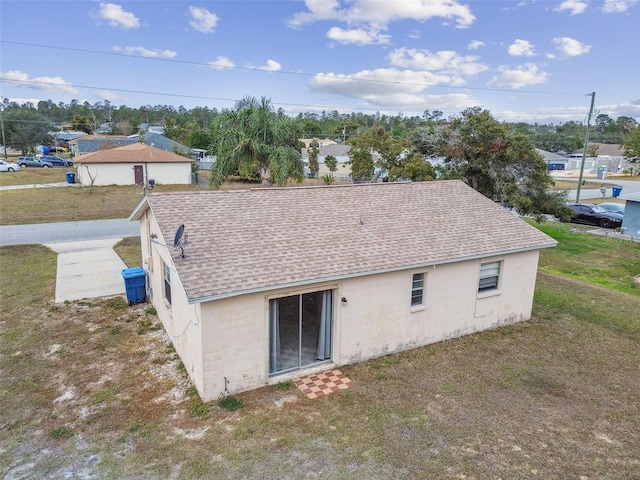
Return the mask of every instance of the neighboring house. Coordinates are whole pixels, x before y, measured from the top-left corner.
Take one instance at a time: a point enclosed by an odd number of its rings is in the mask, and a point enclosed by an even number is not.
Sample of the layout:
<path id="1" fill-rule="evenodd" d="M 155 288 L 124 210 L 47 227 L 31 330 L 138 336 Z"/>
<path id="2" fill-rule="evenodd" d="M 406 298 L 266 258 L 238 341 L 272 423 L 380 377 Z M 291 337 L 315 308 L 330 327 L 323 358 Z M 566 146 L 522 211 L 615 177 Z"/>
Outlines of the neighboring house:
<path id="1" fill-rule="evenodd" d="M 107 134 L 111 133 L 112 129 L 111 124 L 109 123 L 102 123 L 95 131 L 96 134 Z"/>
<path id="2" fill-rule="evenodd" d="M 139 139 L 129 137 L 122 135 L 85 135 L 69 141 L 70 151 L 76 155 L 81 155 L 95 152 L 110 148 L 114 148 L 137 143 Z"/>
<path id="3" fill-rule="evenodd" d="M 192 159 L 195 159 L 195 155 L 192 149 L 182 144 L 157 133 L 146 133 L 141 136 L 137 134 L 127 136 L 119 135 L 89 135 L 73 140 L 70 144 L 73 152 L 77 155 L 81 155 L 111 148 L 138 143 L 142 143 L 166 151 L 186 155 L 190 155 Z"/>
<path id="4" fill-rule="evenodd" d="M 351 172 L 351 167 L 349 153 L 352 146 L 348 145 L 332 143 L 319 147 L 318 160 L 319 166 L 318 177 L 328 174 L 332 174 L 337 178 L 346 179 L 350 178 Z M 337 161 L 337 171 L 332 173 L 325 164 L 324 159 L 329 155 L 333 155 Z M 302 154 L 302 158 L 305 165 L 305 173 L 309 173 L 309 149 L 303 149 Z"/>
<path id="5" fill-rule="evenodd" d="M 161 134 L 157 133 L 147 133 L 142 135 L 143 141 L 146 144 L 166 151 L 190 156 L 193 161 L 195 159 L 195 155 L 192 149 L 181 143 L 168 138 Z"/>
<path id="6" fill-rule="evenodd" d="M 315 142 L 317 143 L 318 147 L 321 147 L 329 145 L 335 145 L 339 143 L 334 140 L 332 140 L 327 138 L 323 139 L 313 138 L 302 138 L 304 139 L 299 139 L 300 142 L 304 143 L 305 147 L 303 147 L 309 149 L 311 145 L 314 141 Z"/>
<path id="7" fill-rule="evenodd" d="M 191 184 L 191 166 L 192 160 L 180 155 L 136 142 L 130 145 L 99 151 L 75 157 L 78 181 L 84 186 L 93 185 L 97 186 L 112 185 L 148 185 L 152 179 L 158 184 Z"/>
<path id="8" fill-rule="evenodd" d="M 392 183 L 286 188 L 259 188 L 247 190 L 152 193 L 144 197 L 129 218 L 139 222 L 148 296 L 203 400 L 209 401 L 225 393 L 236 393 L 288 380 L 306 374 L 530 319 L 540 249 L 554 246 L 557 242 L 458 180 L 417 183 Z M 179 226 L 183 225 L 188 247 L 173 249 Z"/>
<path id="9" fill-rule="evenodd" d="M 162 126 L 151 125 L 147 123 L 142 123 L 137 126 L 138 131 L 141 132 L 147 132 L 151 133 L 164 134 L 164 127 Z"/>
<path id="10" fill-rule="evenodd" d="M 569 162 L 568 158 L 558 154 L 551 152 L 546 151 L 536 148 L 536 152 L 541 155 L 547 165 L 549 169 L 556 170 L 563 170 L 567 169 Z"/>
<path id="11" fill-rule="evenodd" d="M 600 173 L 603 168 L 608 172 L 615 173 L 621 171 L 629 166 L 628 162 L 624 156 L 624 152 L 619 144 L 588 143 L 587 155 L 585 158 L 584 171 L 592 173 Z M 580 170 L 584 148 L 575 151 L 569 154 L 569 165 L 567 168 L 573 170 Z M 589 151 L 589 147 L 597 147 L 597 156 L 588 156 Z"/>
<path id="12" fill-rule="evenodd" d="M 624 234 L 640 238 L 640 191 L 628 194 L 623 194 L 620 198 L 626 200 L 623 220 L 621 228 L 621 232 Z"/>

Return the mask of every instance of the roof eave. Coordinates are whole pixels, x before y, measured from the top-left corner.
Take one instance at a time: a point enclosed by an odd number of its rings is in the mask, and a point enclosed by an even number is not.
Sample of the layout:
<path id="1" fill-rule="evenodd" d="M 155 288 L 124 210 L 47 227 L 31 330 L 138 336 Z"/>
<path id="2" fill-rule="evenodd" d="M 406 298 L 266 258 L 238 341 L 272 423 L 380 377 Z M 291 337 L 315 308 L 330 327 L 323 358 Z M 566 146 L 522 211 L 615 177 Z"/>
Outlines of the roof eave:
<path id="1" fill-rule="evenodd" d="M 144 196 L 142 200 L 139 203 L 134 209 L 128 218 L 129 221 L 135 221 L 140 219 L 143 215 L 150 207 L 147 196 Z"/>
<path id="2" fill-rule="evenodd" d="M 484 258 L 500 256 L 517 253 L 539 250 L 556 246 L 559 243 L 555 240 L 547 244 L 517 249 L 513 249 L 470 256 L 459 257 L 446 260 L 407 265 L 378 270 L 366 271 L 351 274 L 320 278 L 275 285 L 259 287 L 196 298 L 187 298 L 188 304 L 197 304 L 244 295 L 304 286 L 319 283 L 326 283 L 372 275 L 421 268 L 435 267 L 441 265 Z"/>

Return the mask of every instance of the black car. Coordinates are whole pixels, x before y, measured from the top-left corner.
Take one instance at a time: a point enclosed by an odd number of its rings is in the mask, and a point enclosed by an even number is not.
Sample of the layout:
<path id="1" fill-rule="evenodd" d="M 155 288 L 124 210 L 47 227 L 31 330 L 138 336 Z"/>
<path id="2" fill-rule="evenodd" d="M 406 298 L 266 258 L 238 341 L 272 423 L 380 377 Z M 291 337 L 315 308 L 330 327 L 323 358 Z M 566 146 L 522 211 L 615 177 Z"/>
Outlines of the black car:
<path id="1" fill-rule="evenodd" d="M 48 162 L 55 166 L 71 167 L 74 165 L 73 161 L 61 158 L 61 157 L 53 155 L 43 155 L 41 158 L 42 161 Z"/>
<path id="2" fill-rule="evenodd" d="M 571 222 L 598 226 L 604 228 L 617 228 L 622 226 L 623 215 L 610 212 L 595 204 L 570 204 L 569 206 L 574 212 Z"/>

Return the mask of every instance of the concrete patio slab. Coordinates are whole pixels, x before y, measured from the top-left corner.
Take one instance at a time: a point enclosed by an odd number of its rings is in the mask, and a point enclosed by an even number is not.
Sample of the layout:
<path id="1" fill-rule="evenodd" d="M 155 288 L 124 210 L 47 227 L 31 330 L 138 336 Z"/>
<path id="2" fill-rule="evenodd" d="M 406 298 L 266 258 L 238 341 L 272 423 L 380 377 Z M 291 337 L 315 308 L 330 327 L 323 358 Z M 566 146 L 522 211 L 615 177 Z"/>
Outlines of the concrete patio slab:
<path id="1" fill-rule="evenodd" d="M 113 238 L 111 239 L 45 244 L 58 254 L 55 302 L 60 303 L 68 301 L 117 295 L 126 293 L 121 271 L 127 267 L 113 249 L 114 245 L 122 238 Z"/>

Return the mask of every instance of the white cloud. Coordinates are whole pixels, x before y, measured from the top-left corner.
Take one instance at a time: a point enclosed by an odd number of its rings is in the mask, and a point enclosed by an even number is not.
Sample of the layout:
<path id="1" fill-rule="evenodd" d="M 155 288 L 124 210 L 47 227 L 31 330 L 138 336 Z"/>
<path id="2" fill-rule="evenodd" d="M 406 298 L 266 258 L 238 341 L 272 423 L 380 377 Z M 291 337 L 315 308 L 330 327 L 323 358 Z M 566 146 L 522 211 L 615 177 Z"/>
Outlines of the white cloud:
<path id="1" fill-rule="evenodd" d="M 366 70 L 347 75 L 330 73 L 320 73 L 311 79 L 310 86 L 315 92 L 325 93 L 363 100 L 370 106 L 385 107 L 414 111 L 423 111 L 427 106 L 431 109 L 462 109 L 477 103 L 468 94 L 427 95 L 422 93 L 428 86 L 443 85 L 455 85 L 460 79 L 445 75 L 439 75 L 428 72 L 419 72 L 408 70 L 393 69 L 386 69 Z"/>
<path id="2" fill-rule="evenodd" d="M 478 57 L 469 55 L 462 56 L 454 51 L 440 51 L 433 53 L 428 50 L 410 49 L 405 47 L 391 51 L 389 57 L 391 65 L 399 67 L 410 68 L 416 70 L 433 71 L 450 74 L 465 75 L 475 75 L 484 71 L 488 70 L 488 66 L 477 62 Z"/>
<path id="3" fill-rule="evenodd" d="M 495 76 L 491 81 L 487 83 L 487 86 L 493 88 L 510 88 L 515 89 L 530 85 L 546 83 L 549 77 L 549 73 L 539 71 L 537 65 L 530 63 L 512 69 L 502 66 L 498 68 L 499 74 Z"/>
<path id="4" fill-rule="evenodd" d="M 17 70 L 2 73 L 0 73 L 0 82 L 11 85 L 22 86 L 35 90 L 61 92 L 72 94 L 80 93 L 80 92 L 69 83 L 60 77 L 35 77 L 30 79 L 28 74 Z"/>
<path id="5" fill-rule="evenodd" d="M 350 26 L 367 25 L 371 28 L 382 28 L 394 21 L 410 19 L 421 22 L 427 21 L 434 18 L 442 18 L 445 22 L 454 21 L 457 28 L 467 28 L 476 20 L 468 5 L 462 5 L 456 0 L 405 0 L 399 1 L 377 0 L 351 0 L 345 8 L 340 8 L 339 0 L 305 0 L 305 4 L 308 10 L 294 14 L 289 20 L 289 27 L 298 28 L 318 21 L 331 20 L 345 23 Z"/>
<path id="6" fill-rule="evenodd" d="M 111 102 L 122 99 L 120 96 L 115 93 L 110 91 L 101 90 L 96 93 L 97 97 L 103 100 L 107 100 Z"/>
<path id="7" fill-rule="evenodd" d="M 467 48 L 470 50 L 476 50 L 480 48 L 485 46 L 485 43 L 481 41 L 477 40 L 474 40 L 470 42 Z"/>
<path id="8" fill-rule="evenodd" d="M 235 66 L 234 62 L 228 58 L 223 56 L 218 56 L 215 61 L 209 62 L 208 61 L 208 65 L 212 68 L 216 69 L 220 69 L 231 68 Z"/>
<path id="9" fill-rule="evenodd" d="M 349 29 L 346 30 L 339 27 L 332 27 L 327 33 L 327 37 L 332 40 L 342 44 L 354 44 L 358 45 L 381 44 L 388 44 L 391 37 L 380 33 L 379 30 Z"/>
<path id="10" fill-rule="evenodd" d="M 262 66 L 259 66 L 247 65 L 251 68 L 255 68 L 260 70 L 264 70 L 272 72 L 276 72 L 281 70 L 282 68 L 281 64 L 274 60 L 271 59 L 267 60 L 266 64 Z"/>
<path id="11" fill-rule="evenodd" d="M 577 56 L 588 53 L 592 47 L 579 42 L 579 41 L 569 37 L 561 37 L 559 38 L 554 38 L 553 41 L 556 45 L 557 50 L 561 52 L 564 56 Z"/>
<path id="12" fill-rule="evenodd" d="M 440 75 L 428 72 L 420 72 L 407 70 L 389 69 L 365 70 L 351 74 L 318 73 L 311 81 L 311 86 L 316 90 L 331 93 L 341 92 L 350 96 L 359 97 L 363 95 L 381 95 L 401 93 L 417 93 L 430 86 L 451 84 L 456 79 L 447 75 Z"/>
<path id="13" fill-rule="evenodd" d="M 219 17 L 215 14 L 202 7 L 189 6 L 189 12 L 192 19 L 188 24 L 197 31 L 203 33 L 212 33 L 217 25 Z"/>
<path id="14" fill-rule="evenodd" d="M 565 11 L 569 11 L 570 15 L 576 15 L 580 14 L 584 12 L 588 6 L 588 2 L 581 0 L 564 0 L 560 5 L 552 10 L 559 12 Z"/>
<path id="15" fill-rule="evenodd" d="M 124 53 L 128 55 L 139 55 L 144 57 L 153 58 L 174 58 L 177 54 L 177 52 L 169 50 L 152 49 L 148 49 L 144 47 L 138 46 L 130 46 L 124 47 L 114 46 L 113 49 L 115 51 Z"/>
<path id="16" fill-rule="evenodd" d="M 414 40 L 416 40 L 421 38 L 421 32 L 418 30 L 412 30 L 406 35 L 410 38 Z"/>
<path id="17" fill-rule="evenodd" d="M 606 13 L 621 13 L 625 12 L 630 9 L 633 5 L 640 0 L 605 0 L 601 10 Z"/>
<path id="18" fill-rule="evenodd" d="M 94 17 L 99 19 L 106 20 L 110 26 L 117 28 L 127 29 L 140 28 L 140 21 L 133 13 L 123 10 L 122 6 L 111 3 L 100 3 L 100 7 L 98 13 Z"/>
<path id="19" fill-rule="evenodd" d="M 514 56 L 523 56 L 530 57 L 536 55 L 534 51 L 533 45 L 528 41 L 519 39 L 516 39 L 514 43 L 508 47 L 508 51 L 509 55 Z"/>

